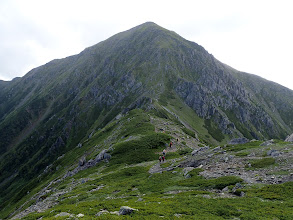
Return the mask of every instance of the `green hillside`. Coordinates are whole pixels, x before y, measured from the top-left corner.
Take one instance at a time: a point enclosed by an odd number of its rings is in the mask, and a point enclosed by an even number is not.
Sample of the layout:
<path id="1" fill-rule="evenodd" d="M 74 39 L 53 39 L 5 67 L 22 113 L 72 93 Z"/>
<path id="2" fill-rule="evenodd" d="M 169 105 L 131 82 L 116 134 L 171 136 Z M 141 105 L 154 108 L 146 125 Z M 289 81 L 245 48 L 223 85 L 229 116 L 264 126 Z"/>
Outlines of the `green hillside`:
<path id="1" fill-rule="evenodd" d="M 131 219 L 156 219 L 162 217 L 169 219 L 175 218 L 190 219 L 231 219 L 235 218 L 244 219 L 289 219 L 293 217 L 292 201 L 292 181 L 277 185 L 266 185 L 277 172 L 284 177 L 289 173 L 283 172 L 289 164 L 285 164 L 279 159 L 273 159 L 273 162 L 267 163 L 256 160 L 252 164 L 252 168 L 246 168 L 248 160 L 244 159 L 247 154 L 254 152 L 256 156 L 268 147 L 259 148 L 259 142 L 242 145 L 235 149 L 230 146 L 222 147 L 230 156 L 234 155 L 240 161 L 246 161 L 242 168 L 240 165 L 234 175 L 224 174 L 218 177 L 205 178 L 202 173 L 209 167 L 218 164 L 230 164 L 221 160 L 222 155 L 227 155 L 212 148 L 196 156 L 191 156 L 190 152 L 202 145 L 198 140 L 185 133 L 185 127 L 176 120 L 169 120 L 165 116 L 172 117 L 167 111 L 161 110 L 160 117 L 156 111 L 133 110 L 108 124 L 105 128 L 95 131 L 90 138 L 85 137 L 81 142 L 82 147 L 76 147 L 50 165 L 46 172 L 39 176 L 33 191 L 26 192 L 23 198 L 16 203 L 11 203 L 1 213 L 1 218 L 5 218 L 12 210 L 16 210 L 16 218 L 31 219 L 54 219 L 61 214 L 60 219 L 75 218 L 82 213 L 84 219 L 118 219 L 122 218 L 117 213 L 122 205 L 137 209 L 126 218 Z M 256 183 L 246 183 L 239 174 L 243 170 L 253 170 Z M 93 166 L 89 165 L 104 149 L 112 156 L 107 160 L 102 160 Z M 293 146 L 285 143 L 275 143 L 274 148 L 288 153 L 293 151 Z M 268 180 L 261 180 L 263 170 L 274 169 L 274 173 L 269 174 Z M 159 162 L 158 157 L 162 154 L 163 148 L 167 150 L 165 162 Z M 195 160 L 200 162 L 201 168 L 196 168 L 190 163 Z M 207 154 L 211 155 L 212 162 L 205 164 Z M 263 161 L 272 158 L 263 155 Z M 169 145 L 170 141 L 174 142 L 170 149 Z"/>

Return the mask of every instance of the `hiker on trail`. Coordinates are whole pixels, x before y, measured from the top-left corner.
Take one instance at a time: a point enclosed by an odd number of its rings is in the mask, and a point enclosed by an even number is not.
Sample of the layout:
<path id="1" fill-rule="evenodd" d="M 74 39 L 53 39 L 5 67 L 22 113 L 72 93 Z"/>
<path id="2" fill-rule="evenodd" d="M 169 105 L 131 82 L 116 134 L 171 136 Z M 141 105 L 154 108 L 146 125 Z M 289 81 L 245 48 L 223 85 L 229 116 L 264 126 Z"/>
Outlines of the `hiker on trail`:
<path id="1" fill-rule="evenodd" d="M 160 155 L 159 160 L 160 163 L 162 159 L 162 158 Z"/>
<path id="2" fill-rule="evenodd" d="M 163 163 L 165 159 L 165 158 L 163 155 L 162 157 Z"/>
<path id="3" fill-rule="evenodd" d="M 163 152 L 163 156 L 167 155 L 166 154 L 166 149 L 164 149 Z"/>
<path id="4" fill-rule="evenodd" d="M 173 143 L 172 144 L 172 140 L 169 145 L 170 149 L 171 148 Z"/>

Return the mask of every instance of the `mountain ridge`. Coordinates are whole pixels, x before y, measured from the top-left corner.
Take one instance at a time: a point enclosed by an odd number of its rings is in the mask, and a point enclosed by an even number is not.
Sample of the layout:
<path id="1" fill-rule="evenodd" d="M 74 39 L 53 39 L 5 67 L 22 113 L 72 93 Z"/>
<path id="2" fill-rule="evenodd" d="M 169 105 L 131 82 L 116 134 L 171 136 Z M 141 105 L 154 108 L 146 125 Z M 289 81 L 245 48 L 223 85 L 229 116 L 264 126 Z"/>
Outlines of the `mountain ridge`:
<path id="1" fill-rule="evenodd" d="M 80 53 L 63 59 L 54 60 L 30 71 L 23 77 L 14 80 L 0 87 L 0 145 L 1 159 L 0 168 L 2 187 L 1 198 L 7 198 L 4 194 L 21 188 L 25 185 L 18 185 L 17 181 L 28 182 L 61 156 L 72 150 L 93 133 L 103 128 L 121 114 L 124 114 L 135 108 L 141 108 L 166 118 L 184 122 L 199 141 L 210 145 L 225 144 L 230 138 L 245 137 L 252 139 L 283 139 L 293 132 L 293 117 L 290 111 L 293 107 L 293 91 L 269 82 L 261 78 L 256 78 L 228 67 L 209 54 L 202 46 L 184 39 L 174 32 L 169 31 L 153 23 L 149 22 L 119 33 L 93 46 L 87 48 Z"/>

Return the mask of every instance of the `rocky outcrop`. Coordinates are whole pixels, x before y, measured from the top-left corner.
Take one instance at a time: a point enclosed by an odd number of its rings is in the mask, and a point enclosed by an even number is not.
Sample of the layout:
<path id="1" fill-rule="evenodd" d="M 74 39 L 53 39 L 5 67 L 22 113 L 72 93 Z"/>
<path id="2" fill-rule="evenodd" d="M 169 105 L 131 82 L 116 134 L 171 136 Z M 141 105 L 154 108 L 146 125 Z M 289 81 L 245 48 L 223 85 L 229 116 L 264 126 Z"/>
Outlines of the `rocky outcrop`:
<path id="1" fill-rule="evenodd" d="M 69 171 L 65 174 L 63 178 L 65 178 L 73 176 L 82 170 L 83 170 L 87 169 L 96 165 L 102 161 L 108 162 L 111 158 L 111 155 L 108 153 L 109 149 L 104 149 L 97 155 L 95 159 L 91 159 L 88 161 L 87 162 L 85 156 L 81 157 L 78 161 L 79 166 L 77 166 L 74 170 L 70 171 Z"/>
<path id="2" fill-rule="evenodd" d="M 284 140 L 287 142 L 293 142 L 293 133 Z"/>
<path id="3" fill-rule="evenodd" d="M 274 141 L 273 140 L 270 140 L 266 141 L 259 145 L 262 146 L 268 146 L 274 144 Z"/>
<path id="4" fill-rule="evenodd" d="M 231 139 L 229 143 L 231 145 L 236 144 L 234 145 L 239 144 L 244 144 L 249 142 L 250 141 L 246 138 L 234 138 L 236 139 Z"/>

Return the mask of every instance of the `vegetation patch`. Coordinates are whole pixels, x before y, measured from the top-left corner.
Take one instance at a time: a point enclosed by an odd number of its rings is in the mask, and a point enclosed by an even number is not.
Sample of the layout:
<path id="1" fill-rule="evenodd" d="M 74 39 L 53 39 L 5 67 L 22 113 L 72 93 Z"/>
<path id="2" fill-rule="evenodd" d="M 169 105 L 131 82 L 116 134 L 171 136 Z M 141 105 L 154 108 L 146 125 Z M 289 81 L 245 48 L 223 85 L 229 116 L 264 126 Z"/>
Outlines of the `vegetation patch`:
<path id="1" fill-rule="evenodd" d="M 178 182 L 178 185 L 184 186 L 195 187 L 201 189 L 209 188 L 222 189 L 226 187 L 227 186 L 234 185 L 237 183 L 243 182 L 243 180 L 241 178 L 233 176 L 225 176 L 213 179 L 206 179 L 201 176 L 195 175 L 191 175 L 191 178 L 181 181 Z M 199 172 L 199 170 L 196 170 L 192 172 Z"/>
<path id="2" fill-rule="evenodd" d="M 236 156 L 243 157 L 247 156 L 249 154 L 246 152 L 239 152 L 235 154 Z"/>
<path id="3" fill-rule="evenodd" d="M 292 200 L 293 196 L 293 182 L 287 182 L 287 183 L 275 185 L 268 185 L 263 187 L 263 188 L 256 190 L 252 190 L 252 192 L 255 196 L 260 197 L 265 199 L 274 200 Z"/>
<path id="4" fill-rule="evenodd" d="M 195 138 L 195 132 L 185 127 L 181 129 L 183 130 L 182 131 L 186 133 L 188 135 L 194 138 Z"/>
<path id="5" fill-rule="evenodd" d="M 156 160 L 158 156 L 154 153 L 159 147 L 163 148 L 168 141 L 170 140 L 170 136 L 166 134 L 162 133 L 154 133 L 144 136 L 137 140 L 128 141 L 119 143 L 114 145 L 114 149 L 112 155 L 111 163 L 119 164 L 122 163 L 130 164 L 139 163 L 147 161 Z"/>
<path id="6" fill-rule="evenodd" d="M 220 129 L 209 119 L 207 120 L 205 120 L 204 123 L 205 123 L 204 126 L 208 131 L 211 136 L 218 141 L 221 142 L 225 137 Z"/>
<path id="7" fill-rule="evenodd" d="M 256 142 L 251 142 L 244 144 L 231 145 L 227 145 L 224 149 L 227 151 L 230 151 L 235 152 L 244 150 L 249 149 L 258 148 L 259 146 L 262 142 L 263 141 L 254 141 Z"/>
<path id="8" fill-rule="evenodd" d="M 275 164 L 275 159 L 273 158 L 262 158 L 264 159 L 255 160 L 251 162 L 251 167 L 256 168 L 262 168 Z"/>

